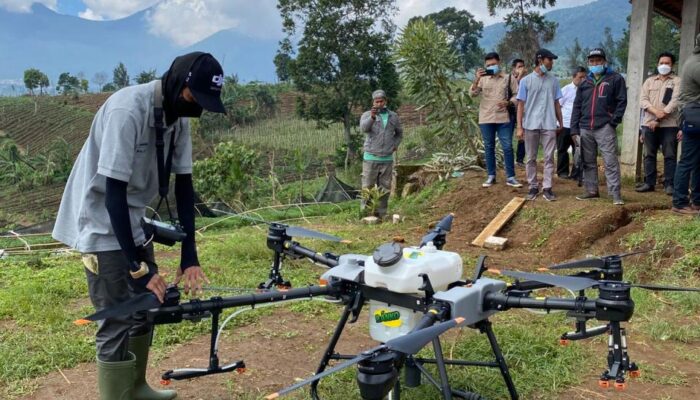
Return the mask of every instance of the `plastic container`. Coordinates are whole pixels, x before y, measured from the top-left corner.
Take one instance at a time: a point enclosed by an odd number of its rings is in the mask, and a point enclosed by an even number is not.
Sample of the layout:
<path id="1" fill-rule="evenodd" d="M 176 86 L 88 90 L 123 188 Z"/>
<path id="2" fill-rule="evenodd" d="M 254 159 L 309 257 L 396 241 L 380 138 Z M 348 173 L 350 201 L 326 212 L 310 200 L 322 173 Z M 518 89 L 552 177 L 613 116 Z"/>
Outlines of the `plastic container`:
<path id="1" fill-rule="evenodd" d="M 396 293 L 424 294 L 419 288 L 424 284 L 420 274 L 427 274 L 435 291 L 447 290 L 448 285 L 461 279 L 463 270 L 461 257 L 456 253 L 438 250 L 431 243 L 421 248 L 403 248 L 401 260 L 390 266 L 380 266 L 375 263 L 372 257 L 368 257 L 365 263 L 365 283 L 369 286 L 386 289 Z M 409 309 L 393 306 L 373 300 L 370 300 L 370 334 L 373 339 L 382 342 L 405 334 L 411 331 L 422 317 L 422 313 L 417 313 Z"/>

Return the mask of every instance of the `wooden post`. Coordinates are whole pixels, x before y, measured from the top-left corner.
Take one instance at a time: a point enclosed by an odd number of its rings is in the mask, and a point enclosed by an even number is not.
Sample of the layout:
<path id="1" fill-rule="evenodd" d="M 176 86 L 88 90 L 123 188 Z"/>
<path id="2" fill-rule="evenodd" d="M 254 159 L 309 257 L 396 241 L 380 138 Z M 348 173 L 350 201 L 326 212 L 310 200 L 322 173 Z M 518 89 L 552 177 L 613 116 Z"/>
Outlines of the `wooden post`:
<path id="1" fill-rule="evenodd" d="M 626 79 L 627 89 L 627 106 L 623 121 L 623 132 L 620 161 L 622 176 L 641 177 L 641 146 L 639 146 L 640 112 L 640 104 L 641 88 L 646 76 L 650 45 L 651 27 L 653 12 L 653 0 L 633 0 L 630 27 L 630 36 Z"/>

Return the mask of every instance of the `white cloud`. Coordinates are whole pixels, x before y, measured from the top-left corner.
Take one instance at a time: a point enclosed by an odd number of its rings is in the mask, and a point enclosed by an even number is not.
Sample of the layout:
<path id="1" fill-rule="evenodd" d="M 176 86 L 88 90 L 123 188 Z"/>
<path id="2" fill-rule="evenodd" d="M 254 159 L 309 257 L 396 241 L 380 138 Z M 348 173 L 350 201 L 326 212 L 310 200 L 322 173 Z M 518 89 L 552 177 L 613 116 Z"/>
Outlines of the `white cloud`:
<path id="1" fill-rule="evenodd" d="M 87 9 L 81 12 L 77 15 L 81 18 L 89 20 L 99 21 L 104 20 L 104 17 L 94 12 L 92 9 L 88 8 Z"/>
<path id="2" fill-rule="evenodd" d="M 57 10 L 57 0 L 0 0 L 0 7 L 12 12 L 20 12 L 27 13 L 31 11 L 32 4 L 36 3 L 40 3 L 53 10 Z"/>
<path id="3" fill-rule="evenodd" d="M 86 7 L 86 11 L 79 13 L 79 17 L 87 19 L 117 19 L 126 17 L 151 6 L 159 2 L 159 0 L 82 0 Z"/>
<path id="4" fill-rule="evenodd" d="M 238 32 L 252 37 L 265 38 L 281 38 L 281 19 L 276 8 L 277 1 L 273 0 L 260 0 L 256 2 L 245 0 L 165 0 L 160 3 L 149 13 L 148 18 L 151 33 L 171 40 L 176 44 L 184 47 L 198 42 L 213 34 L 225 29 L 234 29 Z"/>

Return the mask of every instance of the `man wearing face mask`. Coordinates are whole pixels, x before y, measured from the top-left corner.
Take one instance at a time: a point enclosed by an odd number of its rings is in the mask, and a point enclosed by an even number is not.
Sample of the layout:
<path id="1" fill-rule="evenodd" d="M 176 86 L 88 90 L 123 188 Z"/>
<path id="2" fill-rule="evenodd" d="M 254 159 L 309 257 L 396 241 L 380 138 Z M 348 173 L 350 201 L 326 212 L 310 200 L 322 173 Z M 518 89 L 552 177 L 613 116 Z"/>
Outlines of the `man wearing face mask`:
<path id="1" fill-rule="evenodd" d="M 175 192 L 178 217 L 186 236 L 182 241 L 180 266 L 177 271 L 175 284 L 184 281 L 185 292 L 201 290 L 202 282 L 207 281 L 198 260 L 194 231 L 194 191 L 192 185 L 192 147 L 188 117 L 199 117 L 204 109 L 212 112 L 226 113 L 220 98 L 224 78 L 221 66 L 210 54 L 195 52 L 176 58 L 161 80 L 124 88 L 111 95 L 95 116 L 89 135 L 73 167 L 64 192 L 52 237 L 82 252 L 91 303 L 99 310 L 119 304 L 138 294 L 151 291 L 162 303 L 167 286 L 154 261 L 153 245 L 140 225 L 147 208 L 164 186 L 167 194 L 169 172 L 176 173 Z M 127 317 L 111 318 L 100 321 L 96 336 L 99 393 L 101 399 L 165 400 L 175 398 L 175 391 L 153 391 L 145 381 L 145 376 L 152 331 L 142 312 Z"/>
<path id="2" fill-rule="evenodd" d="M 496 183 L 496 168 L 495 141 L 497 136 L 503 151 L 507 185 L 518 188 L 522 186 L 515 177 L 512 137 L 513 131 L 508 108 L 515 105 L 515 95 L 518 89 L 517 79 L 513 79 L 500 71 L 500 56 L 493 51 L 485 56 L 485 65 L 486 69 L 478 68 L 475 74 L 475 79 L 470 88 L 470 95 L 475 96 L 482 96 L 479 108 L 479 124 L 483 138 L 488 177 L 481 187 L 489 187 Z"/>
<path id="3" fill-rule="evenodd" d="M 597 48 L 590 51 L 588 55 L 589 74 L 586 78 L 578 87 L 571 118 L 571 135 L 580 135 L 581 147 L 581 160 L 583 166 L 585 193 L 576 197 L 579 201 L 599 198 L 598 181 L 597 155 L 599 150 L 603 159 L 608 192 L 612 199 L 614 205 L 624 205 L 621 193 L 621 181 L 620 166 L 617 154 L 617 143 L 616 128 L 622 121 L 627 103 L 626 85 L 623 77 L 607 67 L 604 49 Z"/>
<path id="4" fill-rule="evenodd" d="M 529 190 L 526 200 L 535 200 L 539 192 L 539 184 L 537 176 L 537 154 L 541 143 L 544 154 L 544 165 L 542 185 L 542 195 L 546 201 L 555 201 L 556 197 L 553 191 L 554 157 L 557 133 L 563 129 L 563 123 L 560 102 L 562 95 L 558 80 L 551 72 L 555 61 L 558 57 L 546 49 L 541 49 L 536 52 L 535 59 L 536 66 L 533 72 L 523 78 L 520 82 L 517 98 L 518 102 L 517 117 L 518 126 L 517 131 L 517 139 L 524 139 L 527 159 L 526 172 Z"/>
<path id="5" fill-rule="evenodd" d="M 644 161 L 645 179 L 644 183 L 636 188 L 636 192 L 649 192 L 655 189 L 657 173 L 657 153 L 660 147 L 664 157 L 664 181 L 665 193 L 671 196 L 673 195 L 673 182 L 677 161 L 678 139 L 678 118 L 677 101 L 680 90 L 680 78 L 671 72 L 676 57 L 667 51 L 659 55 L 657 68 L 658 74 L 647 79 L 643 84 L 640 101 L 641 107 L 644 111 L 640 140 L 644 147 Z"/>

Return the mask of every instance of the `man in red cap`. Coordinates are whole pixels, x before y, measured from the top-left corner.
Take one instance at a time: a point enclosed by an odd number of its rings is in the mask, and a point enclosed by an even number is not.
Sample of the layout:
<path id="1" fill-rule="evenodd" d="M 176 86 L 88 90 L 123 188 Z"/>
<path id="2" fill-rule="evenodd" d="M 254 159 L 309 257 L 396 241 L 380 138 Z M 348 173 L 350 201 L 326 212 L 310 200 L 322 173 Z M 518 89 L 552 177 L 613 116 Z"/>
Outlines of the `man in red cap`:
<path id="1" fill-rule="evenodd" d="M 54 238 L 78 250 L 82 255 L 91 301 L 98 311 L 121 303 L 138 294 L 150 291 L 162 302 L 166 291 L 166 284 L 155 265 L 152 241 L 165 240 L 154 233 L 145 217 L 146 207 L 158 196 L 167 196 L 169 173 L 176 173 L 175 192 L 180 227 L 174 231 L 181 242 L 181 260 L 175 283 L 184 282 L 185 292 L 201 290 L 202 282 L 207 280 L 198 260 L 194 232 L 194 192 L 192 184 L 192 148 L 189 119 L 199 117 L 205 109 L 212 112 L 225 113 L 225 108 L 220 98 L 224 77 L 220 64 L 208 53 L 194 52 L 176 58 L 161 80 L 124 88 L 111 95 L 95 116 L 89 135 L 73 167 L 64 192 L 53 233 Z M 160 391 L 152 390 L 144 380 L 153 327 L 146 321 L 144 313 L 137 313 L 127 317 L 111 318 L 100 321 L 96 338 L 99 394 L 101 399 L 168 400 L 176 397 L 175 390 Z"/>

